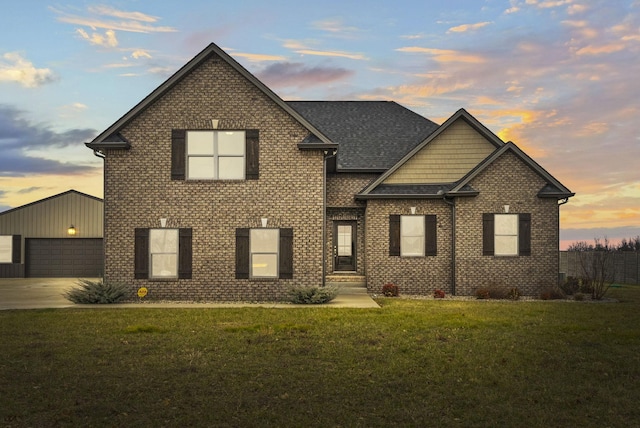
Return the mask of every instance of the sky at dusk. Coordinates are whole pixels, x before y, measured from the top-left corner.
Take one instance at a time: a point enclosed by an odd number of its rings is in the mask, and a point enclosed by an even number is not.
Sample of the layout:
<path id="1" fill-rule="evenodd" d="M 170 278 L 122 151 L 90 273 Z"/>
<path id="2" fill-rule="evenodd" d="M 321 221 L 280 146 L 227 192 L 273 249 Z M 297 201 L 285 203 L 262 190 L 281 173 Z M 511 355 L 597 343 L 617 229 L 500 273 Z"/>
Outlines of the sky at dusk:
<path id="1" fill-rule="evenodd" d="M 612 240 L 640 234 L 640 0 L 436 0 L 354 1 L 246 0 L 231 2 L 205 0 L 161 1 L 4 0 L 0 17 L 0 212 L 71 189 L 103 197 L 102 162 L 83 144 L 102 132 L 211 42 L 216 43 L 285 100 L 393 100 L 440 124 L 463 107 L 504 140 L 514 142 L 577 195 L 561 208 L 561 247 L 570 241 L 607 237 Z"/>

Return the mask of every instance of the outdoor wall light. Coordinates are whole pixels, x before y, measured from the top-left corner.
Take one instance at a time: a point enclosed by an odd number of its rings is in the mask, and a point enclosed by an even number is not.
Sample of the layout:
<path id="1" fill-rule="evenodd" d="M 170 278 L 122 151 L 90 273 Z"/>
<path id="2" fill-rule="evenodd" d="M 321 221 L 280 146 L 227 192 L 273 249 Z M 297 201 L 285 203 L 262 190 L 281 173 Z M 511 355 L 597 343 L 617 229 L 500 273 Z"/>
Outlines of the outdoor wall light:
<path id="1" fill-rule="evenodd" d="M 73 236 L 76 235 L 76 229 L 73 224 L 67 229 L 67 232 L 69 236 Z"/>

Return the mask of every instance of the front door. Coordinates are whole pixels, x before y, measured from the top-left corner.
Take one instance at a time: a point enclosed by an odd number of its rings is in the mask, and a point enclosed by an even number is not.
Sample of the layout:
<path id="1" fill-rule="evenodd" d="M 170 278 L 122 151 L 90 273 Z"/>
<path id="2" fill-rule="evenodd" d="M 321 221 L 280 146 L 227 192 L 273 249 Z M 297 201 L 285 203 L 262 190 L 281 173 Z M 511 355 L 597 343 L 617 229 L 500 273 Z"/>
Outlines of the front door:
<path id="1" fill-rule="evenodd" d="M 356 271 L 356 233 L 357 221 L 334 221 L 333 240 L 334 270 L 337 271 Z"/>

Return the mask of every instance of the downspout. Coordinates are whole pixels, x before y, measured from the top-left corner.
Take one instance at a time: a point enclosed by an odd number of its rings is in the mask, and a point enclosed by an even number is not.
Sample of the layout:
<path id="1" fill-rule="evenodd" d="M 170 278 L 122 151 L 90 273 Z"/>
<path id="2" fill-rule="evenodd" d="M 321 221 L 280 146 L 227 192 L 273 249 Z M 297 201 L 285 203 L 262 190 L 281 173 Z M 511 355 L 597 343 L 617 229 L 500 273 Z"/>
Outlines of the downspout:
<path id="1" fill-rule="evenodd" d="M 323 153 L 323 175 L 322 179 L 323 185 L 322 220 L 322 287 L 326 287 L 326 248 L 327 250 L 326 242 L 327 238 L 326 233 L 326 224 L 327 218 L 326 214 L 327 198 L 326 194 L 327 184 L 327 159 L 335 155 L 335 150 L 327 150 L 325 149 Z"/>
<path id="2" fill-rule="evenodd" d="M 442 192 L 443 200 L 445 203 L 451 206 L 451 221 L 452 225 L 451 240 L 451 293 L 454 297 L 456 294 L 456 207 L 455 198 L 449 200 L 444 192 Z"/>
<path id="3" fill-rule="evenodd" d="M 105 261 L 105 250 L 104 252 L 106 238 L 105 240 L 106 217 L 105 212 L 106 214 L 106 203 L 104 202 L 104 198 L 106 195 L 106 178 L 105 163 L 106 155 L 102 152 L 97 149 L 93 149 L 93 155 L 103 160 L 103 218 L 102 216 L 103 224 L 102 238 L 103 242 L 103 249 L 102 253 L 103 263 L 102 279 L 104 284 L 105 278 L 105 274 L 104 269 L 106 264 Z"/>
<path id="4" fill-rule="evenodd" d="M 98 157 L 104 160 L 106 156 L 103 153 L 96 149 L 93 149 L 93 152 L 94 156 Z"/>
<path id="5" fill-rule="evenodd" d="M 566 204 L 569 200 L 568 196 L 567 199 L 566 197 L 562 201 L 558 203 L 558 212 L 557 221 L 558 241 L 558 245 L 559 243 L 560 218 L 559 207 L 562 205 Z M 558 247 L 557 268 L 557 276 L 558 276 L 557 280 L 559 285 L 560 285 L 560 272 L 561 268 L 560 257 L 560 250 Z"/>

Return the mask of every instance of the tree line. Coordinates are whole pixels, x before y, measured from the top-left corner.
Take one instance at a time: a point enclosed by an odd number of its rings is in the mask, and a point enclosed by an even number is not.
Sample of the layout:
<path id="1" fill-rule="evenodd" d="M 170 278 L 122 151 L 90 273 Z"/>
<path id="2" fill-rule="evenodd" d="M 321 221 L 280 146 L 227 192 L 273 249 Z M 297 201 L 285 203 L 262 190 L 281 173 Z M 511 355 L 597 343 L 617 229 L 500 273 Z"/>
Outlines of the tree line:
<path id="1" fill-rule="evenodd" d="M 567 247 L 567 251 L 576 251 L 580 252 L 587 251 L 603 251 L 610 252 L 617 251 L 640 252 L 640 236 L 635 236 L 637 237 L 627 239 L 623 238 L 619 244 L 615 245 L 609 242 L 607 238 L 602 239 L 598 238 L 595 238 L 593 243 L 589 243 L 585 241 L 580 241 L 572 243 Z"/>

